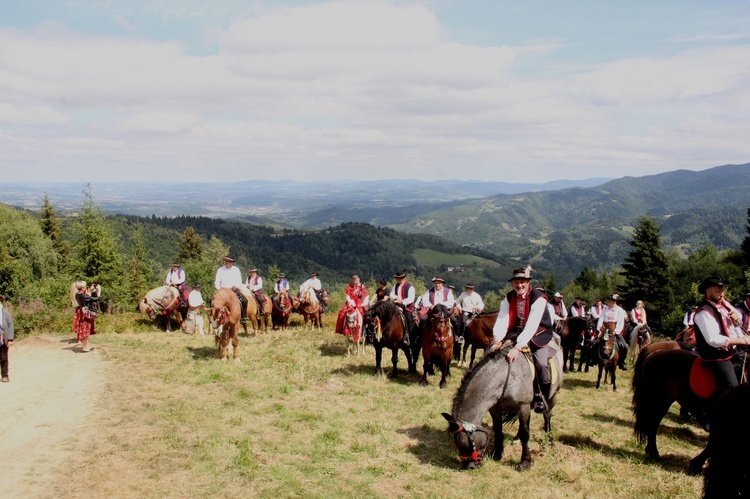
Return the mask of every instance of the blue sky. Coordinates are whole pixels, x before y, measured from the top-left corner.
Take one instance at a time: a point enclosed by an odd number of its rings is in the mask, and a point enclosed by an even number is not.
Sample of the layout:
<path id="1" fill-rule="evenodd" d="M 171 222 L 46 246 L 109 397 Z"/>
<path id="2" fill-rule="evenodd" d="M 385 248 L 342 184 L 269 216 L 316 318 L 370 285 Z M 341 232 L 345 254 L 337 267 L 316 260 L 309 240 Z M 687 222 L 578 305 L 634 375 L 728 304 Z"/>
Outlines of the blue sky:
<path id="1" fill-rule="evenodd" d="M 750 5 L 744 2 L 652 1 L 647 2 L 430 0 L 416 1 L 319 1 L 75 0 L 0 2 L 0 181 L 204 181 L 359 178 L 484 179 L 523 182 L 649 174 L 680 169 L 700 170 L 723 164 L 750 162 Z"/>

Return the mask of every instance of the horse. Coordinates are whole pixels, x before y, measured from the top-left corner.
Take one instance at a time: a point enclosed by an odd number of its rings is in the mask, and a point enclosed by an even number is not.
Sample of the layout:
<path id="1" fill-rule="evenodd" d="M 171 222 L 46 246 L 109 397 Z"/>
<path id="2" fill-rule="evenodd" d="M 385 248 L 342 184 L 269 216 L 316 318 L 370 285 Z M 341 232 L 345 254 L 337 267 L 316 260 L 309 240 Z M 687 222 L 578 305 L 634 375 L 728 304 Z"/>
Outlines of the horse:
<path id="1" fill-rule="evenodd" d="M 180 293 L 178 289 L 172 286 L 161 286 L 147 292 L 145 296 L 139 303 L 139 311 L 148 315 L 151 320 L 155 320 L 157 315 L 161 315 L 165 321 L 165 328 L 166 332 L 171 332 L 171 319 L 174 318 L 177 322 L 180 329 L 183 325 L 183 318 L 187 316 L 188 307 L 186 301 L 180 299 Z"/>
<path id="2" fill-rule="evenodd" d="M 399 306 L 390 301 L 382 301 L 374 304 L 364 315 L 363 322 L 366 331 L 373 335 L 373 344 L 376 354 L 376 369 L 379 374 L 384 374 L 381 364 L 383 348 L 388 348 L 392 350 L 392 370 L 389 377 L 397 377 L 398 350 L 403 350 L 407 360 L 409 374 L 416 374 L 416 362 L 413 357 L 411 347 L 403 342 L 408 332 L 405 316 Z"/>
<path id="3" fill-rule="evenodd" d="M 358 308 L 347 304 L 343 327 L 343 335 L 345 336 L 347 345 L 347 357 L 351 356 L 353 348 L 357 356 L 365 352 L 365 335 L 362 326 L 363 318 L 361 313 Z"/>
<path id="4" fill-rule="evenodd" d="M 226 361 L 228 345 L 231 339 L 233 350 L 233 358 L 239 361 L 239 339 L 238 326 L 241 316 L 241 303 L 235 292 L 230 289 L 216 289 L 211 300 L 210 319 L 211 326 L 214 331 L 222 330 L 217 335 L 217 346 L 219 349 L 219 358 Z"/>
<path id="5" fill-rule="evenodd" d="M 603 371 L 610 375 L 613 391 L 616 391 L 616 373 L 619 357 L 618 347 L 614 330 L 616 323 L 605 323 L 605 328 L 603 336 L 598 340 L 594 349 L 594 356 L 598 364 L 599 370 L 596 385 L 597 390 L 600 386 L 600 383 Z M 605 384 L 606 382 L 606 374 L 605 376 Z"/>
<path id="6" fill-rule="evenodd" d="M 253 324 L 254 330 L 257 323 L 257 330 L 262 330 L 264 333 L 268 331 L 268 326 L 269 316 L 272 320 L 273 305 L 270 298 L 266 294 L 261 294 L 261 298 L 262 308 L 258 305 L 258 301 L 254 299 L 256 305 L 257 313 L 256 318 L 256 322 Z"/>
<path id="7" fill-rule="evenodd" d="M 450 374 L 450 365 L 452 358 L 454 337 L 448 309 L 442 303 L 434 306 L 428 315 L 428 319 L 422 334 L 422 350 L 424 362 L 423 367 L 423 376 L 420 382 L 420 387 L 428 384 L 427 376 L 434 373 L 433 365 L 437 364 L 441 371 L 440 389 L 444 388 L 447 383 L 446 379 Z"/>
<path id="8" fill-rule="evenodd" d="M 690 377 L 694 362 L 699 358 L 698 354 L 688 347 L 676 342 L 660 342 L 643 349 L 640 353 L 636 362 L 632 382 L 632 407 L 635 421 L 634 432 L 639 442 L 646 441 L 645 454 L 653 460 L 661 460 L 655 439 L 660 423 L 674 401 L 678 402 L 685 410 L 694 415 L 705 425 L 709 404 L 709 398 L 699 395 L 691 388 Z M 690 461 L 690 473 L 700 472 L 707 456 L 706 449 Z"/>
<path id="9" fill-rule="evenodd" d="M 307 327 L 309 321 L 311 328 L 322 328 L 321 307 L 320 302 L 314 289 L 313 288 L 309 288 L 301 294 L 296 312 L 303 316 L 304 326 Z"/>
<path id="10" fill-rule="evenodd" d="M 501 459 L 503 451 L 503 424 L 517 418 L 519 422 L 518 437 L 522 446 L 521 462 L 516 466 L 519 471 L 528 470 L 532 464 L 529 446 L 531 405 L 534 398 L 534 369 L 525 356 L 520 356 L 512 363 L 505 358 L 512 345 L 506 343 L 504 347 L 484 356 L 474 368 L 466 373 L 453 400 L 452 414 L 441 413 L 449 424 L 448 431 L 453 435 L 463 469 L 475 469 L 482 465 L 491 431 L 494 433 L 494 447 L 489 457 L 496 460 Z M 552 340 L 547 348 L 552 348 L 556 351 L 550 357 L 556 360 L 549 368 L 554 369 L 553 382 L 546 410 L 543 414 L 545 432 L 551 432 L 551 418 L 557 394 L 562 383 L 562 351 Z M 482 421 L 487 411 L 492 416 L 492 430 L 484 426 Z"/>
<path id="11" fill-rule="evenodd" d="M 580 372 L 585 364 L 585 372 L 589 371 L 589 362 L 591 341 L 595 327 L 592 317 L 568 317 L 568 318 L 557 321 L 557 331 L 561 338 L 561 345 L 563 349 L 563 358 L 565 361 L 563 368 L 563 372 L 574 371 L 575 355 L 577 349 L 581 350 L 579 361 L 578 370 Z M 570 366 L 568 369 L 568 362 Z"/>
<path id="12" fill-rule="evenodd" d="M 466 360 L 466 356 L 469 346 L 471 346 L 471 353 L 469 369 L 473 368 L 477 349 L 481 349 L 483 351 L 491 345 L 493 341 L 493 329 L 498 316 L 498 312 L 483 312 L 479 314 L 473 315 L 465 325 L 464 342 L 463 347 L 462 362 L 465 366 Z"/>
<path id="13" fill-rule="evenodd" d="M 641 325 L 636 325 L 631 331 L 627 343 L 629 344 L 628 353 L 628 358 L 630 365 L 634 364 L 641 349 L 652 343 L 652 336 L 650 327 L 646 324 Z"/>
<path id="14" fill-rule="evenodd" d="M 273 297 L 271 315 L 273 329 L 281 328 L 282 330 L 286 330 L 293 307 L 292 302 L 289 297 L 289 296 L 285 290 L 282 290 Z"/>
<path id="15" fill-rule="evenodd" d="M 750 440 L 747 433 L 740 428 L 736 430 L 738 423 L 744 415 L 750 414 L 750 384 L 742 384 L 726 392 L 719 400 L 711 425 L 712 427 L 708 442 L 709 456 L 708 464 L 704 474 L 704 497 L 708 499 L 721 499 L 737 497 L 750 497 L 750 475 L 746 463 L 746 454 Z"/>

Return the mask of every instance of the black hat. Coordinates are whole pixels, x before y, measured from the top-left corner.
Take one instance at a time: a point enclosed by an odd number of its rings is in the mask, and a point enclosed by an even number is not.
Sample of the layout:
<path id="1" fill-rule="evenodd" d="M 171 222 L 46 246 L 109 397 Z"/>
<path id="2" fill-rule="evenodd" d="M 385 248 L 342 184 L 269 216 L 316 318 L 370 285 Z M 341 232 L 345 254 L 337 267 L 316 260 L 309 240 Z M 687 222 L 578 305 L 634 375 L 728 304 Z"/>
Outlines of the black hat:
<path id="1" fill-rule="evenodd" d="M 595 297 L 595 302 L 601 302 L 603 301 L 602 298 L 598 297 L 596 299 Z"/>
<path id="2" fill-rule="evenodd" d="M 466 283 L 465 286 L 465 288 L 473 289 L 475 287 L 473 283 Z"/>
<path id="3" fill-rule="evenodd" d="M 381 279 L 379 282 L 380 285 L 387 285 L 387 281 L 385 279 Z"/>
<path id="4" fill-rule="evenodd" d="M 531 274 L 532 270 L 530 266 L 525 267 L 527 268 L 522 268 L 514 269 L 511 277 L 508 281 L 519 279 L 530 280 L 532 279 Z"/>
<path id="5" fill-rule="evenodd" d="M 318 277 L 317 276 L 319 275 L 315 272 L 313 272 L 309 275 L 314 276 Z"/>
<path id="6" fill-rule="evenodd" d="M 193 286 L 193 288 L 199 288 L 201 287 L 201 283 L 195 283 Z"/>
<path id="7" fill-rule="evenodd" d="M 235 259 L 233 257 L 229 256 L 225 256 L 224 259 L 224 261 L 235 262 Z"/>
<path id="8" fill-rule="evenodd" d="M 170 265 L 172 266 L 179 266 L 179 263 L 175 262 Z"/>
<path id="9" fill-rule="evenodd" d="M 723 281 L 720 277 L 716 276 L 709 276 L 704 279 L 698 286 L 698 292 L 702 294 L 705 293 L 708 288 L 717 286 L 724 287 L 728 281 Z"/>
<path id="10" fill-rule="evenodd" d="M 436 277 L 433 277 L 432 282 L 440 282 L 445 283 L 445 281 L 442 277 L 438 276 L 434 276 Z"/>
<path id="11" fill-rule="evenodd" d="M 747 297 L 749 297 L 750 295 L 750 291 L 749 291 L 747 292 L 746 292 L 744 296 Z"/>
<path id="12" fill-rule="evenodd" d="M 448 288 L 452 290 L 455 290 L 455 286 L 451 284 L 452 285 L 448 285 Z"/>
<path id="13" fill-rule="evenodd" d="M 285 274 L 281 273 L 277 276 L 280 278 L 285 278 Z"/>
<path id="14" fill-rule="evenodd" d="M 617 302 L 620 299 L 619 294 L 616 293 L 608 296 L 607 296 L 606 300 L 609 301 L 613 301 Z"/>
<path id="15" fill-rule="evenodd" d="M 256 268 L 252 268 L 247 271 L 249 272 L 256 272 L 257 274 L 258 269 Z"/>
<path id="16" fill-rule="evenodd" d="M 394 278 L 401 278 L 406 277 L 406 272 L 405 270 L 401 270 L 394 274 Z"/>

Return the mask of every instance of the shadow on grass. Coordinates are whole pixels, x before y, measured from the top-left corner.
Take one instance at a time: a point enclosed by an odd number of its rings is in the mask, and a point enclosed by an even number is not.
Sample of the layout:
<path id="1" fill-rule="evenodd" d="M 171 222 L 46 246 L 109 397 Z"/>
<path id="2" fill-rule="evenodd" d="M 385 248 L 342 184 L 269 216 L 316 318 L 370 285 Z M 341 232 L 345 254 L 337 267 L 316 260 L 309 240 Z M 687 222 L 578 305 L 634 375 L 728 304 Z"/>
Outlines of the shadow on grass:
<path id="1" fill-rule="evenodd" d="M 657 435 L 667 436 L 688 442 L 698 447 L 702 447 L 706 445 L 707 441 L 707 437 L 696 433 L 693 429 L 684 427 L 685 422 L 677 420 L 681 426 L 675 427 L 662 424 L 658 427 Z M 594 413 L 595 414 L 587 414 L 583 415 L 584 418 L 598 421 L 609 424 L 613 423 L 630 428 L 632 428 L 634 423 L 632 420 Z M 674 415 L 669 419 L 677 419 Z"/>
<path id="2" fill-rule="evenodd" d="M 346 356 L 347 352 L 347 347 L 345 343 L 324 343 L 318 348 L 322 356 L 331 357 L 337 357 Z"/>
<path id="3" fill-rule="evenodd" d="M 561 434 L 556 438 L 560 442 L 581 449 L 587 448 L 603 454 L 611 456 L 618 459 L 627 458 L 640 462 L 657 466 L 669 471 L 688 474 L 689 463 L 691 458 L 682 456 L 676 456 L 669 454 L 662 455 L 661 461 L 655 461 L 647 457 L 643 451 L 634 451 L 599 443 L 588 436 Z"/>
<path id="4" fill-rule="evenodd" d="M 576 389 L 580 388 L 591 389 L 595 389 L 596 378 L 589 379 L 567 378 L 563 375 L 563 389 L 569 389 L 571 388 Z"/>
<path id="5" fill-rule="evenodd" d="M 371 365 L 363 364 L 350 364 L 342 366 L 331 371 L 331 374 L 347 376 L 356 375 L 363 375 L 380 376 L 375 367 L 374 358 Z M 383 375 L 388 381 L 403 385 L 410 385 L 418 383 L 421 379 L 421 374 L 409 374 L 406 369 L 399 368 L 396 377 L 389 377 L 393 367 L 389 365 L 383 369 L 384 373 Z"/>
<path id="6" fill-rule="evenodd" d="M 216 347 L 203 346 L 201 347 L 187 347 L 186 349 L 190 352 L 194 360 L 205 359 L 215 359 L 218 357 Z"/>
<path id="7" fill-rule="evenodd" d="M 425 425 L 418 427 L 410 427 L 397 430 L 397 433 L 404 434 L 418 442 L 410 447 L 407 450 L 414 455 L 421 463 L 451 469 L 456 471 L 460 469 L 460 464 L 456 448 L 449 433 L 447 431 L 447 422 L 446 429 L 439 430 Z"/>

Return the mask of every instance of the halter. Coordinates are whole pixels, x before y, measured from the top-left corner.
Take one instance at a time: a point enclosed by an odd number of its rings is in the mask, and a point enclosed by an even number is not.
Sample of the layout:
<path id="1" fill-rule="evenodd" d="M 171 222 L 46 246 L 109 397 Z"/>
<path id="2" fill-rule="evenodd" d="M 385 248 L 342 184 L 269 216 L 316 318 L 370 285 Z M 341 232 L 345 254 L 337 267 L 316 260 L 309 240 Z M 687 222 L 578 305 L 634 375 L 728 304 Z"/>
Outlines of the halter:
<path id="1" fill-rule="evenodd" d="M 486 448 L 489 442 L 489 432 L 481 428 L 477 427 L 474 423 L 458 420 L 462 424 L 453 433 L 455 438 L 462 432 L 466 432 L 471 448 L 471 454 L 467 456 L 463 456 L 459 454 L 459 459 L 463 462 L 480 462 L 486 450 Z M 473 434 L 478 431 L 487 434 L 485 445 L 481 450 L 477 450 L 473 437 Z"/>

